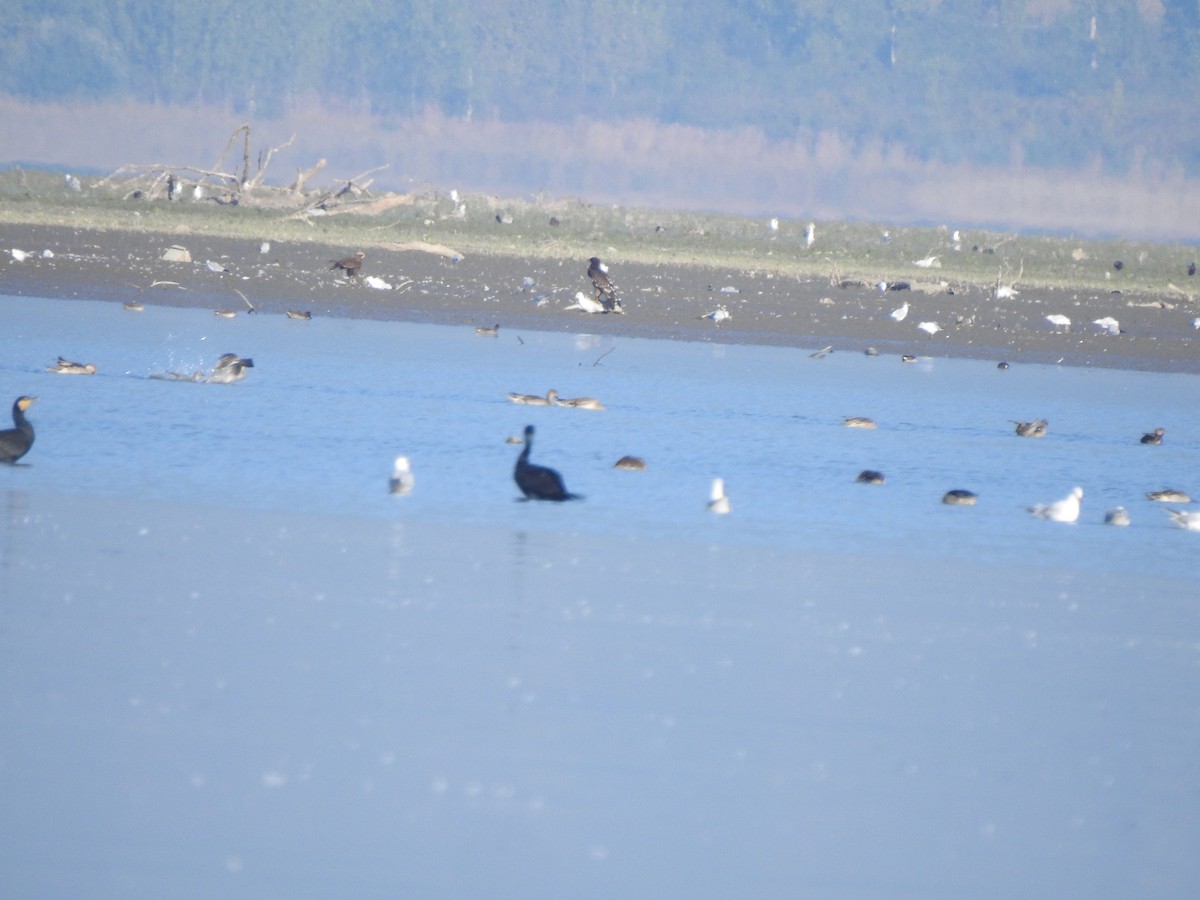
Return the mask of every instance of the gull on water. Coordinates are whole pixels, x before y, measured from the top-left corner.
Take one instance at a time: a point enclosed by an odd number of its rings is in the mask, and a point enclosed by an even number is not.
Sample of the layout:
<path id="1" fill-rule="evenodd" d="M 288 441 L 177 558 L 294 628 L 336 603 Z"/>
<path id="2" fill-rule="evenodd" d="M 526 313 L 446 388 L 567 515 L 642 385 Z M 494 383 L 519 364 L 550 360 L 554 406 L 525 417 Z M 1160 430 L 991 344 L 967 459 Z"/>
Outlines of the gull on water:
<path id="1" fill-rule="evenodd" d="M 389 480 L 389 492 L 395 494 L 408 494 L 413 490 L 414 478 L 409 459 L 402 455 L 395 458 L 392 475 Z"/>
<path id="2" fill-rule="evenodd" d="M 1174 524 L 1181 528 L 1191 531 L 1200 531 L 1200 511 L 1190 511 L 1170 509 L 1164 510 L 1169 514 Z"/>
<path id="3" fill-rule="evenodd" d="M 1049 504 L 1040 504 L 1028 509 L 1036 517 L 1058 522 L 1073 523 L 1078 520 L 1080 513 L 1080 502 L 1084 493 L 1081 487 L 1075 486 L 1067 497 Z"/>
<path id="4" fill-rule="evenodd" d="M 710 494 L 710 499 L 707 505 L 708 511 L 714 514 L 723 515 L 729 513 L 731 508 L 729 500 L 725 493 L 724 479 L 718 477 L 713 479 Z"/>
<path id="5" fill-rule="evenodd" d="M 1123 507 L 1119 506 L 1106 512 L 1104 520 L 1105 524 L 1114 526 L 1123 527 L 1128 526 L 1131 520 L 1127 510 Z"/>

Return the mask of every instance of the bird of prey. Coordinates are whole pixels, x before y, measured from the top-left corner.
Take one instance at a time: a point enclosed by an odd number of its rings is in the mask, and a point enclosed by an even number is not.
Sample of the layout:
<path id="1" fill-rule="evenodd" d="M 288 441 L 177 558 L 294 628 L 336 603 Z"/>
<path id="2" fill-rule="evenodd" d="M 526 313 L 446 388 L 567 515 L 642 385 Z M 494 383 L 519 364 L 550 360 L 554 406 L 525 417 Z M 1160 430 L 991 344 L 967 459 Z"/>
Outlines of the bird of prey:
<path id="1" fill-rule="evenodd" d="M 351 256 L 335 261 L 331 261 L 330 270 L 335 270 L 342 269 L 347 279 L 356 279 L 365 257 L 365 253 L 359 251 Z"/>
<path id="2" fill-rule="evenodd" d="M 616 295 L 615 289 L 608 275 L 608 268 L 598 257 L 591 257 L 589 261 L 587 275 L 594 287 L 595 299 L 602 303 L 606 312 L 620 313 L 624 312 Z"/>

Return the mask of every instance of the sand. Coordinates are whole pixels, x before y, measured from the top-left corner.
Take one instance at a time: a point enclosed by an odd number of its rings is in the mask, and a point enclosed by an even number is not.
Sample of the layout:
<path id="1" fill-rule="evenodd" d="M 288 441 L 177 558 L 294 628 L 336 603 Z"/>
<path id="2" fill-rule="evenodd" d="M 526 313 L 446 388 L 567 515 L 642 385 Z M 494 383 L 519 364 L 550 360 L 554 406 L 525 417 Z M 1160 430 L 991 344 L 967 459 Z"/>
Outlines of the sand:
<path id="1" fill-rule="evenodd" d="M 874 347 L 881 354 L 957 357 L 1178 372 L 1200 372 L 1199 333 L 1192 324 L 1200 309 L 1183 296 L 1172 300 L 1104 291 L 1022 287 L 1016 296 L 996 300 L 990 286 L 959 285 L 930 293 L 914 282 L 913 289 L 878 291 L 874 286 L 833 286 L 828 278 L 804 279 L 775 273 L 682 264 L 657 265 L 608 259 L 626 314 L 588 314 L 567 308 L 578 290 L 591 296 L 586 260 L 549 259 L 535 252 L 448 257 L 435 246 L 405 250 L 398 244 L 367 245 L 362 275 L 382 278 L 392 289 L 375 289 L 330 270 L 330 263 L 360 248 L 319 242 L 273 242 L 264 254 L 258 240 L 156 230 L 100 230 L 19 223 L 0 223 L 0 293 L 228 309 L 245 315 L 252 304 L 260 314 L 283 315 L 289 308 L 309 311 L 315 316 L 349 316 L 444 324 L 499 326 L 506 330 L 572 331 L 684 340 L 765 344 L 860 353 Z M 162 261 L 163 251 L 174 244 L 188 249 L 192 263 Z M 1111 335 L 1092 322 L 1107 316 L 1119 320 L 1121 333 Z M 1069 330 L 1053 326 L 1046 315 L 1065 314 L 1072 322 Z M 902 323 L 888 314 L 907 300 L 911 309 Z M 719 324 L 702 317 L 723 306 L 730 317 Z M 921 322 L 936 322 L 941 330 L 930 336 L 917 329 Z M 10 247 L 34 252 L 21 263 L 9 254 Z M 228 270 L 214 273 L 205 263 L 211 260 Z"/>

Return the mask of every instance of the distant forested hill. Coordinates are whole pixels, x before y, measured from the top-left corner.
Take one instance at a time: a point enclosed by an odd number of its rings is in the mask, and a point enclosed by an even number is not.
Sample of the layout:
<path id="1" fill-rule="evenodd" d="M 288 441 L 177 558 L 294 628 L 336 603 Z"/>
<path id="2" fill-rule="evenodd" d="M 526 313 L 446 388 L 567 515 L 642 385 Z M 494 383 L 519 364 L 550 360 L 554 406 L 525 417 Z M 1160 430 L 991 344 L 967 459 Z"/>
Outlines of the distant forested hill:
<path id="1" fill-rule="evenodd" d="M 312 98 L 380 115 L 414 115 L 433 106 L 448 116 L 511 122 L 570 122 L 583 116 L 727 128 L 751 126 L 776 139 L 833 131 L 862 148 L 896 144 L 920 159 L 958 163 L 1093 166 L 1116 172 L 1150 166 L 1192 174 L 1200 172 L 1200 0 L 690 0 L 239 0 L 93 0 L 20 0 L 9 5 L 0 29 L 0 92 L 34 101 L 129 98 L 161 104 L 218 104 L 268 117 Z"/>

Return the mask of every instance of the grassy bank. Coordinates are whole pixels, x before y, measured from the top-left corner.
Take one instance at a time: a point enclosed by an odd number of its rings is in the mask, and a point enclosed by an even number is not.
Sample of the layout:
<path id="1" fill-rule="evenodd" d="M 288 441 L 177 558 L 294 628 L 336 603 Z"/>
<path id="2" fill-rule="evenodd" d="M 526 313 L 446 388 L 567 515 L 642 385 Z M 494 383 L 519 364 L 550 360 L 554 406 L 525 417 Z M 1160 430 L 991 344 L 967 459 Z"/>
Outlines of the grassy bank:
<path id="1" fill-rule="evenodd" d="M 79 192 L 68 187 L 62 173 L 13 168 L 0 172 L 0 222 L 55 225 L 174 234 L 202 234 L 365 247 L 417 240 L 447 245 L 462 253 L 540 259 L 583 259 L 595 255 L 624 262 L 737 269 L 801 278 L 823 277 L 867 281 L 946 281 L 951 286 L 1007 284 L 1028 288 L 1063 288 L 1181 299 L 1181 291 L 1196 295 L 1196 281 L 1186 271 L 1199 254 L 1190 246 L 1117 240 L 1083 241 L 1068 237 L 964 231 L 957 237 L 952 223 L 936 228 L 895 228 L 882 223 L 816 221 L 816 237 L 811 247 L 805 242 L 805 221 L 783 221 L 775 231 L 767 221 L 724 215 L 588 205 L 578 201 L 467 196 L 457 201 L 436 191 L 331 199 L 319 208 L 320 192 L 298 197 L 270 187 L 241 195 L 237 204 L 217 202 L 210 186 L 203 201 L 146 200 L 153 183 L 82 178 Z M 927 268 L 914 263 L 932 258 L 937 261 Z"/>

